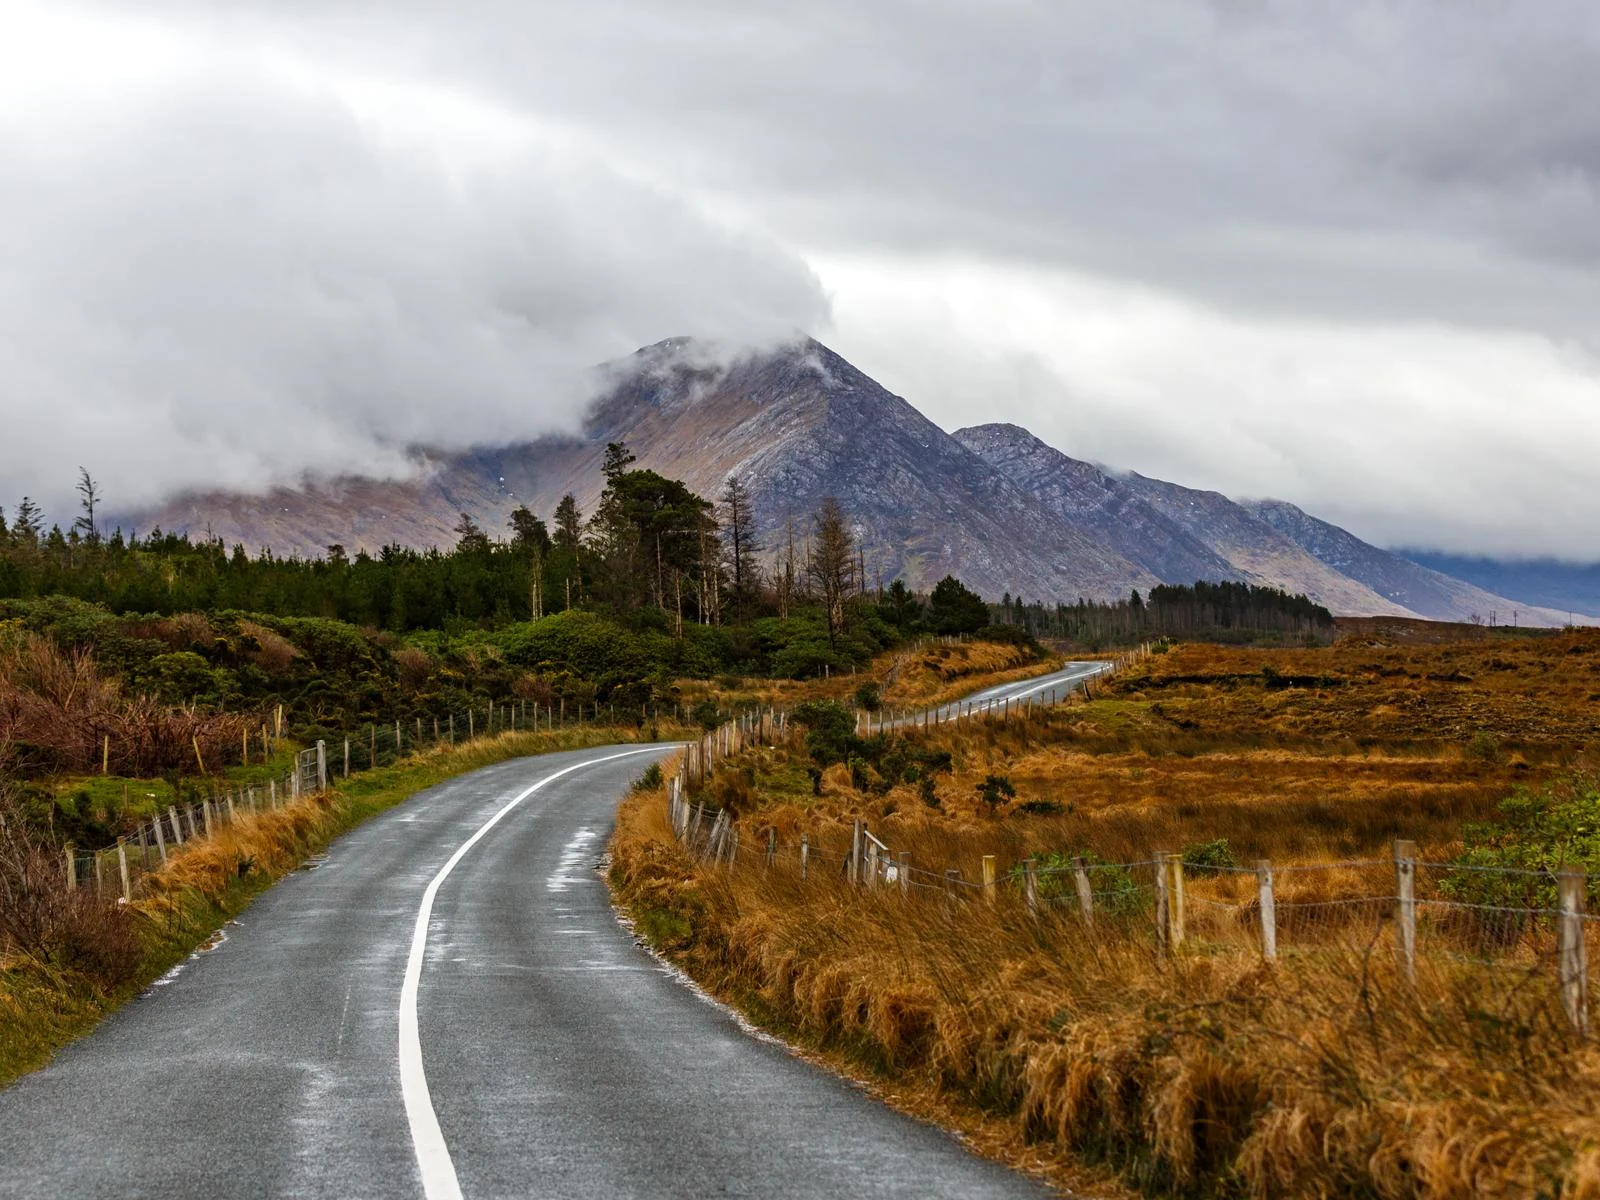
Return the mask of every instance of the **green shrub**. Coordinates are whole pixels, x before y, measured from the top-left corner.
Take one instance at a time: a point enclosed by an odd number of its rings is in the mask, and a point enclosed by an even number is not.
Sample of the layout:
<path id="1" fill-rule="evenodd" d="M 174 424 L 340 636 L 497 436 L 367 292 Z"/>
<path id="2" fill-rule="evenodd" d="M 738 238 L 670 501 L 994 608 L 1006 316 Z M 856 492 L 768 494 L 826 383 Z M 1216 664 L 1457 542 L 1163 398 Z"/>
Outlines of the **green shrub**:
<path id="1" fill-rule="evenodd" d="M 851 754 L 862 749 L 859 741 L 854 735 L 856 719 L 850 711 L 833 700 L 803 702 L 794 709 L 791 717 L 806 730 L 805 742 L 808 753 L 819 768 L 847 760 Z"/>
<path id="2" fill-rule="evenodd" d="M 1463 851 L 1450 861 L 1456 869 L 1440 880 L 1439 889 L 1443 896 L 1461 903 L 1520 908 L 1550 908 L 1556 905 L 1556 873 L 1566 867 L 1584 870 L 1590 877 L 1590 899 L 1594 901 L 1600 878 L 1600 779 L 1577 777 L 1536 792 L 1522 787 L 1499 804 L 1500 821 L 1470 824 L 1463 829 Z"/>
<path id="3" fill-rule="evenodd" d="M 1220 838 L 1209 841 L 1191 844 L 1184 847 L 1181 855 L 1185 870 L 1196 876 L 1206 876 L 1218 874 L 1221 869 L 1236 868 L 1238 864 L 1226 838 Z"/>
<path id="4" fill-rule="evenodd" d="M 1043 855 L 1036 860 L 1036 879 L 1039 898 L 1046 900 L 1060 900 L 1076 905 L 1077 893 L 1074 866 L 1074 858 L 1081 858 L 1089 872 L 1095 912 L 1119 916 L 1127 916 L 1145 912 L 1151 905 L 1152 897 L 1149 891 L 1140 887 L 1129 868 L 1110 864 L 1091 851 L 1067 851 Z M 1016 867 L 1011 873 L 1013 877 L 1020 877 L 1021 867 Z"/>
<path id="5" fill-rule="evenodd" d="M 1016 795 L 1015 787 L 1007 777 L 989 774 L 977 789 L 978 796 L 993 812 Z"/>
<path id="6" fill-rule="evenodd" d="M 1053 800 L 1045 799 L 1031 799 L 1018 805 L 1016 811 L 1030 815 L 1060 815 L 1068 811 L 1063 805 Z"/>

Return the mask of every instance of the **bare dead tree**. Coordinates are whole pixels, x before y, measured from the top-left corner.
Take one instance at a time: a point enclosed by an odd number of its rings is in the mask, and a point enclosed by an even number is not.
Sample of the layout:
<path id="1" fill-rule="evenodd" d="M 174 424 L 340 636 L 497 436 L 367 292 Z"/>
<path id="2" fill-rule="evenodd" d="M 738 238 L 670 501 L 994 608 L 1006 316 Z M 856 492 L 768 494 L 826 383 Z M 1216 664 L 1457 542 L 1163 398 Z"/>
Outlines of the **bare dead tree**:
<path id="1" fill-rule="evenodd" d="M 856 580 L 855 540 L 841 506 L 834 497 L 826 497 L 814 518 L 814 536 L 807 562 L 807 574 L 823 603 L 828 621 L 830 642 L 844 631 L 847 603 L 855 590 Z"/>

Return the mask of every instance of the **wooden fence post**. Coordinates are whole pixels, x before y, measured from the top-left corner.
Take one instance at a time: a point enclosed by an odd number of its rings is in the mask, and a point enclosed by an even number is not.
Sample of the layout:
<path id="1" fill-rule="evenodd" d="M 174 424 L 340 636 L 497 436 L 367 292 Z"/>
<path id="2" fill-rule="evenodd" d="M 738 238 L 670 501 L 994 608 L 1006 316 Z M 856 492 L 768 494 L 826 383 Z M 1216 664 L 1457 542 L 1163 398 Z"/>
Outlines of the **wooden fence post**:
<path id="1" fill-rule="evenodd" d="M 1263 956 L 1266 961 L 1272 962 L 1277 960 L 1277 948 L 1275 902 L 1273 873 L 1270 860 L 1262 859 L 1257 862 L 1259 905 L 1259 915 Z"/>
<path id="2" fill-rule="evenodd" d="M 76 890 L 78 886 L 78 878 L 75 846 L 69 842 L 64 846 L 65 873 L 68 890 Z"/>
<path id="3" fill-rule="evenodd" d="M 104 889 L 104 857 L 97 851 L 93 856 L 95 875 L 95 894 L 97 899 L 103 898 Z"/>
<path id="4" fill-rule="evenodd" d="M 865 864 L 865 873 L 864 883 L 869 888 L 873 888 L 878 884 L 879 866 L 879 850 L 876 842 L 869 839 Z"/>
<path id="5" fill-rule="evenodd" d="M 1415 842 L 1398 839 L 1394 845 L 1394 858 L 1396 882 L 1396 918 L 1397 950 L 1405 976 L 1410 981 L 1415 982 L 1416 953 Z"/>
<path id="6" fill-rule="evenodd" d="M 1030 857 L 1023 862 L 1024 878 L 1024 894 L 1027 911 L 1034 917 L 1038 917 L 1037 863 L 1035 858 Z"/>
<path id="7" fill-rule="evenodd" d="M 996 882 L 996 860 L 994 855 L 983 855 L 981 860 L 982 884 L 985 899 L 992 907 L 996 902 L 997 889 Z"/>
<path id="8" fill-rule="evenodd" d="M 769 828 L 768 835 L 766 853 L 766 868 L 770 871 L 774 863 L 776 854 L 776 838 L 775 829 Z"/>
<path id="9" fill-rule="evenodd" d="M 209 799 L 202 799 L 202 814 L 204 822 L 205 832 L 206 838 L 214 837 L 212 804 Z"/>
<path id="10" fill-rule="evenodd" d="M 137 831 L 140 850 L 140 857 L 141 867 L 145 870 L 149 870 L 150 866 L 149 855 L 149 844 L 145 830 L 141 823 Z"/>
<path id="11" fill-rule="evenodd" d="M 182 846 L 184 839 L 180 820 L 175 806 L 169 805 L 168 813 L 173 833 L 174 846 Z"/>
<path id="12" fill-rule="evenodd" d="M 328 786 L 328 779 L 326 745 L 325 740 L 318 740 L 316 748 L 317 756 L 318 791 L 326 791 Z M 397 722 L 397 735 L 399 726 Z"/>
<path id="13" fill-rule="evenodd" d="M 959 869 L 951 868 L 944 871 L 945 887 L 947 904 L 953 908 L 955 904 L 957 883 L 960 877 Z"/>
<path id="14" fill-rule="evenodd" d="M 168 861 L 167 851 L 160 814 L 157 812 L 152 822 L 160 861 L 164 864 Z"/>
<path id="15" fill-rule="evenodd" d="M 1185 905 L 1183 863 L 1181 853 L 1173 853 L 1168 860 L 1170 872 L 1169 913 L 1171 924 L 1170 944 L 1175 949 L 1183 944 L 1185 933 Z"/>
<path id="16" fill-rule="evenodd" d="M 230 791 L 226 796 L 228 820 L 227 823 L 231 826 L 236 823 L 236 813 L 233 793 Z"/>
<path id="17" fill-rule="evenodd" d="M 862 871 L 862 861 L 863 823 L 859 818 L 853 821 L 852 839 L 848 872 L 848 877 L 853 884 L 860 884 Z"/>
<path id="18" fill-rule="evenodd" d="M 1093 910 L 1093 893 L 1084 858 L 1078 856 L 1073 858 L 1075 884 L 1081 912 L 1086 928 L 1092 929 L 1094 921 Z"/>
<path id="19" fill-rule="evenodd" d="M 1155 919 L 1158 947 L 1164 951 L 1171 951 L 1170 934 L 1170 905 L 1168 887 L 1167 863 L 1169 852 L 1161 850 L 1154 853 L 1153 860 L 1155 883 L 1156 905 Z"/>
<path id="20" fill-rule="evenodd" d="M 802 881 L 807 880 L 808 870 L 809 848 L 809 838 L 808 834 L 802 834 L 800 849 L 800 876 Z"/>
<path id="21" fill-rule="evenodd" d="M 1586 1037 L 1588 1032 L 1587 989 L 1587 956 L 1584 932 L 1584 913 L 1586 905 L 1586 875 L 1580 870 L 1563 870 L 1558 873 L 1558 955 L 1562 1003 L 1569 1019 L 1581 1037 Z"/>
<path id="22" fill-rule="evenodd" d="M 116 847 L 118 858 L 120 881 L 124 903 L 131 903 L 131 878 L 126 849 L 125 839 L 119 836 Z"/>
<path id="23" fill-rule="evenodd" d="M 897 880 L 902 897 L 908 896 L 910 883 L 910 869 L 909 862 L 910 856 L 908 852 L 900 852 L 897 857 Z"/>

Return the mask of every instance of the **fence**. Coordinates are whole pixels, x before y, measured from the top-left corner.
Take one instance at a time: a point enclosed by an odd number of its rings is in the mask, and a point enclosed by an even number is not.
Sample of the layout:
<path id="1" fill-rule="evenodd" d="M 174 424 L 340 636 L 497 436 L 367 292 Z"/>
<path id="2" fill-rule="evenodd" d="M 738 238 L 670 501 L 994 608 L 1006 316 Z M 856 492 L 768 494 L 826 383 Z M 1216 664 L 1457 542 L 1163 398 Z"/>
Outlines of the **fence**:
<path id="1" fill-rule="evenodd" d="M 356 736 L 318 740 L 313 747 L 296 752 L 288 770 L 252 782 L 220 786 L 209 780 L 207 794 L 188 801 L 176 800 L 129 830 L 114 843 L 90 851 L 70 844 L 63 848 L 63 866 L 68 887 L 93 888 L 98 896 L 130 902 L 138 894 L 141 880 L 197 839 L 209 837 L 246 815 L 267 812 L 327 791 L 334 780 L 395 762 L 420 750 L 508 732 L 542 732 L 618 719 L 618 708 L 597 703 L 539 703 L 525 700 L 491 701 L 459 713 L 370 725 Z M 283 719 L 281 706 L 271 723 L 262 726 L 256 760 L 266 763 L 281 740 Z M 661 711 L 642 704 L 639 715 L 640 723 L 661 718 Z M 252 742 L 242 744 L 242 762 L 250 762 Z M 667 716 L 681 716 L 675 707 Z"/>
<path id="2" fill-rule="evenodd" d="M 793 870 L 803 882 L 825 870 L 864 893 L 891 891 L 910 902 L 923 900 L 954 907 L 969 903 L 1014 906 L 1045 928 L 1070 922 L 1081 934 L 1142 940 L 1164 956 L 1249 952 L 1268 962 L 1357 948 L 1368 952 L 1388 939 L 1404 976 L 1415 980 L 1420 959 L 1451 968 L 1513 974 L 1512 986 L 1555 986 L 1572 1027 L 1588 1034 L 1588 946 L 1600 933 L 1600 918 L 1587 912 L 1590 881 L 1581 870 L 1531 871 L 1423 861 L 1410 841 L 1397 841 L 1390 859 L 1276 864 L 1265 859 L 1247 867 L 1192 860 L 1158 848 L 1141 862 L 1107 863 L 1087 859 L 1026 859 L 1001 868 L 992 854 L 961 866 L 944 864 L 933 870 L 881 840 L 862 820 L 854 822 L 847 845 L 826 844 L 836 833 L 801 834 L 798 841 L 781 842 L 771 827 L 743 846 L 742 831 L 727 811 L 690 799 L 701 778 L 687 759 L 668 783 L 668 818 L 675 837 L 705 862 L 730 869 Z M 950 707 L 947 720 L 1009 720 L 1034 706 L 996 701 Z M 942 725 L 931 713 L 858 725 L 858 732 L 884 732 Z M 715 742 L 724 753 L 735 753 L 742 743 L 735 736 Z"/>
<path id="3" fill-rule="evenodd" d="M 1512 986 L 1547 984 L 1557 988 L 1566 1017 L 1580 1034 L 1588 1033 L 1589 944 L 1600 936 L 1600 919 L 1587 911 L 1589 879 L 1579 870 L 1548 872 L 1493 869 L 1419 860 L 1412 842 L 1397 841 L 1391 858 L 1328 863 L 1276 864 L 1264 860 L 1248 868 L 1185 861 L 1181 855 L 1158 850 L 1139 862 L 1105 863 L 1078 857 L 1069 862 L 1022 860 L 1002 870 L 992 854 L 979 857 L 975 875 L 956 865 L 931 870 L 892 848 L 856 819 L 845 844 L 830 843 L 839 833 L 801 834 L 798 841 L 780 841 L 771 827 L 745 847 L 738 824 L 726 812 L 687 802 L 677 777 L 669 786 L 669 816 L 676 838 L 706 863 L 732 870 L 793 870 L 802 882 L 826 875 L 864 894 L 892 892 L 909 902 L 1011 906 L 1039 924 L 1042 932 L 1070 923 L 1078 933 L 1146 942 L 1156 953 L 1173 956 L 1247 952 L 1269 962 L 1358 948 L 1368 952 L 1388 939 L 1403 974 L 1414 981 L 1422 959 L 1452 968 L 1513 974 Z M 1513 893 L 1522 888 L 1552 900 L 1522 904 L 1477 902 L 1459 897 L 1486 891 Z"/>

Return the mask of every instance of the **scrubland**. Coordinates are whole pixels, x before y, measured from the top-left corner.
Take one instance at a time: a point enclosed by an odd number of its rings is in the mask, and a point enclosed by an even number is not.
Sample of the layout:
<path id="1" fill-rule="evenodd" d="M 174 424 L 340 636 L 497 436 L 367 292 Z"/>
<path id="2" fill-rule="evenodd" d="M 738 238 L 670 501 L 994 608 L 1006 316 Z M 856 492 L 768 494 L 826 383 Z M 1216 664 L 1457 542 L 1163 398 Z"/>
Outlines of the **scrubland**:
<path id="1" fill-rule="evenodd" d="M 965 1130 L 982 1149 L 1090 1193 L 1130 1188 L 1152 1195 L 1349 1196 L 1600 1196 L 1600 1054 L 1569 1023 L 1551 977 L 1514 938 L 1492 947 L 1480 922 L 1432 931 L 1413 983 L 1399 966 L 1389 905 L 1363 909 L 1344 902 L 1394 886 L 1388 859 L 1395 838 L 1414 840 L 1423 861 L 1452 862 L 1467 832 L 1520 789 L 1591 796 L 1600 738 L 1600 634 L 1424 643 L 1369 626 L 1323 650 L 1265 651 L 1182 645 L 1136 666 L 1090 700 L 1014 721 L 938 727 L 878 746 L 860 742 L 814 781 L 815 759 L 801 742 L 746 751 L 697 798 L 735 812 L 743 849 L 734 863 L 709 866 L 672 839 L 661 793 L 631 797 L 617 826 L 612 882 L 643 932 L 706 984 L 768 1026 L 881 1088 L 898 1103 Z M 1161 849 L 1225 866 L 1189 876 L 1190 939 L 1163 954 L 1138 903 L 1118 909 L 1115 885 L 1091 930 L 1078 915 L 1069 876 L 1041 876 L 1039 912 L 1029 913 L 1012 869 L 1019 862 L 1147 863 Z M 911 864 L 918 887 L 857 888 L 844 880 L 841 859 L 858 818 Z M 1279 961 L 1262 959 L 1255 874 L 1225 869 L 1261 858 L 1278 866 Z M 984 854 L 1000 864 L 994 904 L 979 889 L 942 887 L 946 869 L 975 881 Z M 990 776 L 1004 777 L 1015 794 L 991 806 L 979 793 Z M 1149 878 L 1148 866 L 1096 875 L 1100 887 Z M 793 848 L 804 833 L 812 849 L 804 880 Z"/>

